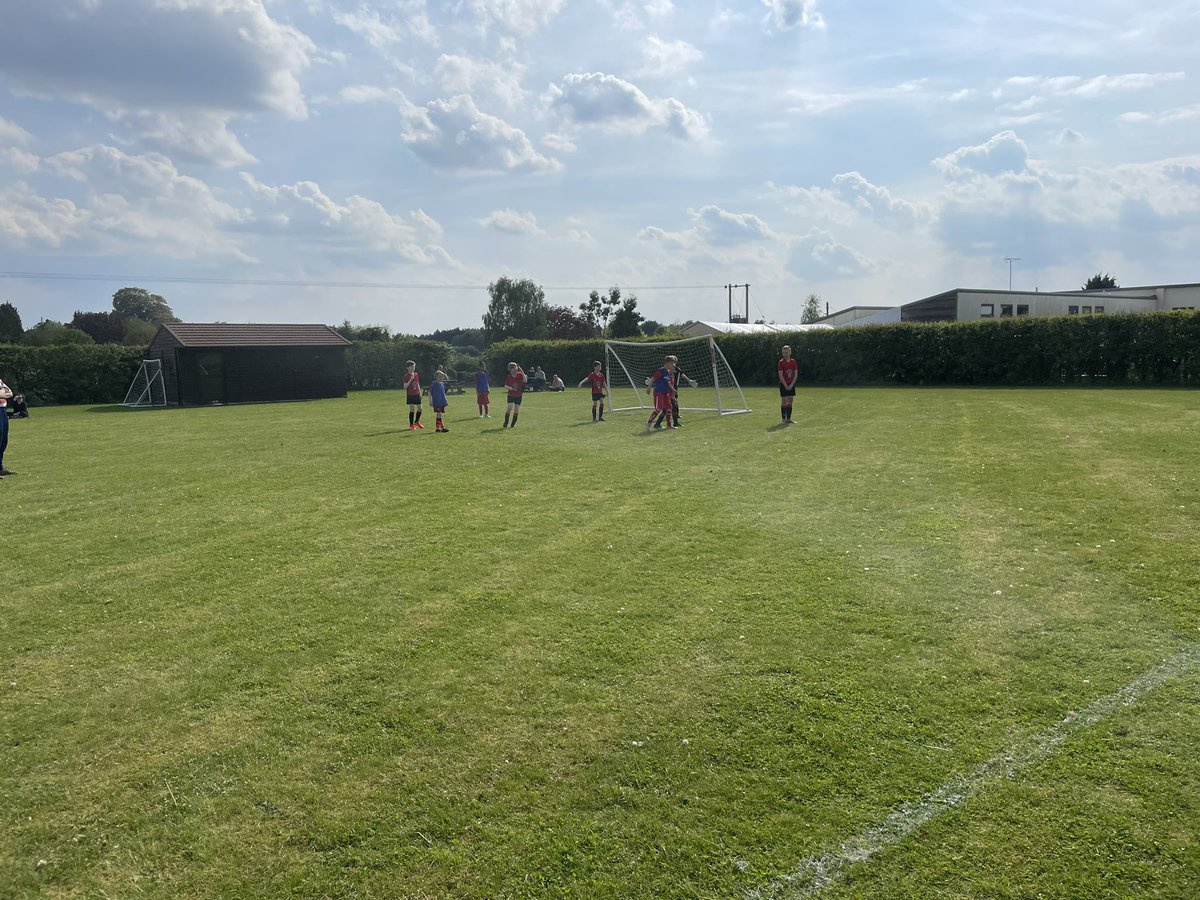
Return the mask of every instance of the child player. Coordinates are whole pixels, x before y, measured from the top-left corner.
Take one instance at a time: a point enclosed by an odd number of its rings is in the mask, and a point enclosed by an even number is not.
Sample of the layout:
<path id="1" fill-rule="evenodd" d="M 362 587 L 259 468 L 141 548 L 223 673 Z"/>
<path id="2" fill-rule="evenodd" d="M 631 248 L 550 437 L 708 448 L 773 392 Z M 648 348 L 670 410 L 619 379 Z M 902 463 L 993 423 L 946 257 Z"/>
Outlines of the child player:
<path id="1" fill-rule="evenodd" d="M 485 364 L 481 362 L 475 376 L 475 383 L 477 394 L 477 401 L 480 418 L 490 418 L 489 405 L 489 398 L 490 384 L 488 375 Z"/>
<path id="2" fill-rule="evenodd" d="M 510 362 L 507 366 L 508 374 L 505 380 L 505 385 L 507 389 L 507 402 L 503 428 L 510 428 L 510 414 L 511 416 L 511 427 L 515 429 L 521 405 L 523 393 L 528 377 L 516 362 Z"/>
<path id="3" fill-rule="evenodd" d="M 435 372 L 434 379 L 430 387 L 431 404 L 436 415 L 435 433 L 448 433 L 448 428 L 444 427 L 443 416 L 448 404 L 446 390 L 446 374 L 440 369 Z"/>
<path id="4" fill-rule="evenodd" d="M 596 360 L 593 364 L 593 371 L 580 381 L 578 386 L 582 388 L 585 383 L 591 383 L 592 399 L 592 420 L 603 422 L 604 399 L 607 394 L 606 380 L 602 370 L 602 363 Z"/>
<path id="5" fill-rule="evenodd" d="M 420 422 L 422 410 L 422 397 L 420 384 L 415 362 L 410 360 L 405 362 L 405 373 L 402 380 L 406 390 L 409 409 L 410 431 L 425 428 Z"/>
<path id="6" fill-rule="evenodd" d="M 682 427 L 679 414 L 678 387 L 680 380 L 684 381 L 691 387 L 695 387 L 699 384 L 680 370 L 676 356 L 669 357 L 675 364 L 672 381 L 671 408 L 671 416 L 674 428 Z M 660 414 L 654 427 L 658 429 L 662 427 L 665 416 Z"/>
<path id="7" fill-rule="evenodd" d="M 661 415 L 670 417 L 671 411 L 671 399 L 674 391 L 673 378 L 676 357 L 668 356 L 664 360 L 664 365 L 657 370 L 654 374 L 645 380 L 647 386 L 653 385 L 654 408 L 645 426 L 647 432 L 651 431 L 654 420 Z M 668 419 L 669 424 L 664 427 L 669 430 L 673 428 L 673 420 Z"/>
<path id="8" fill-rule="evenodd" d="M 790 346 L 786 345 L 782 348 L 782 357 L 778 362 L 777 370 L 780 385 L 781 407 L 781 416 L 783 424 L 788 425 L 792 424 L 792 409 L 795 393 L 795 386 L 798 375 L 798 362 L 791 357 L 792 350 Z"/>

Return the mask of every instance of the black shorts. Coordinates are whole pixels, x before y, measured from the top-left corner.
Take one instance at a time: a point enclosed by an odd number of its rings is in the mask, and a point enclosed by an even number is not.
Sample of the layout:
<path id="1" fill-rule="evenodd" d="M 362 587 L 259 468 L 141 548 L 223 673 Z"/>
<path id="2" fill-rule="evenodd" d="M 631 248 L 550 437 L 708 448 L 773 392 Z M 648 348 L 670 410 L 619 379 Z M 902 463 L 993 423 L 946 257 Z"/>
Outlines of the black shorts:
<path id="1" fill-rule="evenodd" d="M 407 398 L 408 405 L 422 405 L 422 397 L 419 395 L 409 395 Z"/>
<path id="2" fill-rule="evenodd" d="M 593 403 L 598 402 L 604 399 L 604 394 L 592 392 L 592 399 Z"/>
<path id="3" fill-rule="evenodd" d="M 786 388 L 781 384 L 779 389 L 781 397 L 794 397 L 796 392 L 794 386 L 791 388 Z"/>
<path id="4" fill-rule="evenodd" d="M 522 402 L 522 396 L 509 396 L 507 399 L 507 403 L 511 405 L 520 406 Z"/>

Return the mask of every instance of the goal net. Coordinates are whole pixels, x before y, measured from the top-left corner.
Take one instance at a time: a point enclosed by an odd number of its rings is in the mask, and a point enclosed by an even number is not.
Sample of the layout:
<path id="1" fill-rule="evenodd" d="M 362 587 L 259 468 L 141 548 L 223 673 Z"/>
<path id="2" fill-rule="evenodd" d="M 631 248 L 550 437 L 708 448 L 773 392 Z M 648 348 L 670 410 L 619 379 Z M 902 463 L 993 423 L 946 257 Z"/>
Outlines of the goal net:
<path id="1" fill-rule="evenodd" d="M 665 355 L 678 356 L 680 373 L 678 402 L 682 410 L 718 412 L 723 415 L 749 412 L 743 392 L 729 364 L 711 336 L 664 342 L 637 342 L 605 341 L 605 368 L 609 389 L 609 402 L 613 412 L 653 408 L 653 396 L 645 381 L 662 366 Z"/>
<path id="2" fill-rule="evenodd" d="M 121 405 L 132 408 L 158 406 L 164 407 L 167 405 L 165 385 L 162 374 L 162 365 L 160 359 L 149 359 L 143 361 Z"/>

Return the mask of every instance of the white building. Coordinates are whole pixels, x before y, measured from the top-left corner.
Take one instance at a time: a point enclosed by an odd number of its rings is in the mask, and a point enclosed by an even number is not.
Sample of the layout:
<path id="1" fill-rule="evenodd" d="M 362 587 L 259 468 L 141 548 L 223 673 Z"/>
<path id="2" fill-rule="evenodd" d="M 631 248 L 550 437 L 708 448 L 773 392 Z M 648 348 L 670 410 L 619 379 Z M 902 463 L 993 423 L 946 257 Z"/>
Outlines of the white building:
<path id="1" fill-rule="evenodd" d="M 1032 292 L 976 289 L 956 289 L 837 323 L 842 326 L 851 326 L 900 322 L 947 322 L 1028 316 L 1046 316 L 1127 313 L 1137 313 L 1200 308 L 1200 283 L 1059 292 Z"/>

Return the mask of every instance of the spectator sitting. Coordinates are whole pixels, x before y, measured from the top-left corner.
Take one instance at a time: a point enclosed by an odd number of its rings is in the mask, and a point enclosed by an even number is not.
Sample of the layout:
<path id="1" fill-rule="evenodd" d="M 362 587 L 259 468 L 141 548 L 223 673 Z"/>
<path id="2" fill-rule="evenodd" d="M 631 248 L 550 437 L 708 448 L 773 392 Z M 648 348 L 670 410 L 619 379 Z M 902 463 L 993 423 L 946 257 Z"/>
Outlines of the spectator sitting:
<path id="1" fill-rule="evenodd" d="M 541 391 L 546 389 L 546 377 L 544 372 L 540 366 L 534 368 L 534 370 L 529 379 L 529 390 L 536 391 Z"/>
<path id="2" fill-rule="evenodd" d="M 27 404 L 23 394 L 17 394 L 11 399 L 6 407 L 8 418 L 28 418 L 29 414 Z"/>
<path id="3" fill-rule="evenodd" d="M 558 374 L 554 374 L 550 389 L 551 391 L 558 392 L 565 391 L 565 384 Z"/>

